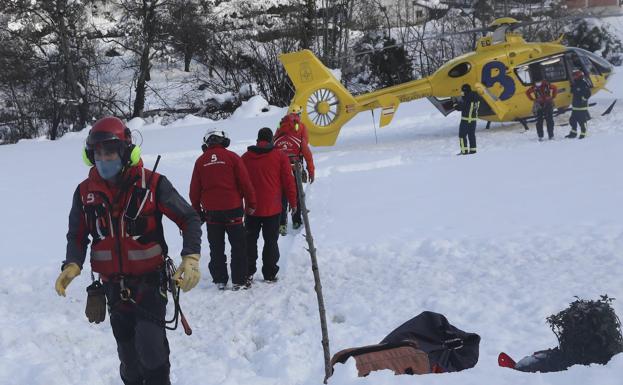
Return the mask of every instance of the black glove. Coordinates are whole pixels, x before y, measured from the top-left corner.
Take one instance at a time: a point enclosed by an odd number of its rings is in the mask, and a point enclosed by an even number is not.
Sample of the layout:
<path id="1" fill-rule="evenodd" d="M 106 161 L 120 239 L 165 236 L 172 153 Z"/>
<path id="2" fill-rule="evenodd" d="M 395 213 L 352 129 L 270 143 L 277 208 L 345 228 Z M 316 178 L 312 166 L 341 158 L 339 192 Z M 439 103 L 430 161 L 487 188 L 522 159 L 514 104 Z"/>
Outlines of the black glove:
<path id="1" fill-rule="evenodd" d="M 86 306 L 85 313 L 90 323 L 94 323 L 98 324 L 104 321 L 106 316 L 106 301 L 105 292 L 104 288 L 99 281 L 94 281 L 86 290 L 88 294 Z"/>

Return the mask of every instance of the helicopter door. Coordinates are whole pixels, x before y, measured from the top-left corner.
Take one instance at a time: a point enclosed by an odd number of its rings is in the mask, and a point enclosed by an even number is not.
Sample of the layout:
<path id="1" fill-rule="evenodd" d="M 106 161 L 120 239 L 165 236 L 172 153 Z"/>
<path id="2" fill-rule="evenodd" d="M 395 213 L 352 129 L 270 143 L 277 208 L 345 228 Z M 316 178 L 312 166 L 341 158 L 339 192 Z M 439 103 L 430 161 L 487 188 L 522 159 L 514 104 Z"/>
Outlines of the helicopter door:
<path id="1" fill-rule="evenodd" d="M 444 98 L 428 97 L 427 99 L 445 116 L 456 110 L 454 106 L 454 101 L 450 98 Z"/>
<path id="2" fill-rule="evenodd" d="M 573 71 L 578 70 L 582 71 L 586 75 L 585 79 L 591 88 L 594 86 L 590 77 L 589 74 L 594 73 L 594 69 L 591 62 L 588 59 L 584 60 L 586 58 L 581 57 L 575 52 L 568 52 L 565 56 L 565 63 L 570 80 L 572 77 Z"/>

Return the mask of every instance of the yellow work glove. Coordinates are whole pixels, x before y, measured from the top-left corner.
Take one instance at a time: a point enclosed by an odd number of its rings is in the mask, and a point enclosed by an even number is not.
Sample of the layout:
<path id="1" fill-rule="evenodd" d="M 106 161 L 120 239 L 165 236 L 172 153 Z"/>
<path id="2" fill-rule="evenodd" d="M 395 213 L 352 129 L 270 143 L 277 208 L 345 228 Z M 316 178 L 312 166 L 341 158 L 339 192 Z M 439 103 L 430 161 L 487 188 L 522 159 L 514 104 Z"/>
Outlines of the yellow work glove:
<path id="1" fill-rule="evenodd" d="M 65 296 L 65 290 L 73 279 L 79 275 L 80 275 L 81 271 L 80 267 L 75 263 L 68 263 L 63 269 L 61 273 L 57 279 L 55 285 L 55 289 L 59 296 Z"/>
<path id="2" fill-rule="evenodd" d="M 180 288 L 185 292 L 189 291 L 196 286 L 199 281 L 200 277 L 199 263 L 200 255 L 198 254 L 192 254 L 188 255 L 182 256 L 182 261 L 172 279 L 175 280 Z"/>

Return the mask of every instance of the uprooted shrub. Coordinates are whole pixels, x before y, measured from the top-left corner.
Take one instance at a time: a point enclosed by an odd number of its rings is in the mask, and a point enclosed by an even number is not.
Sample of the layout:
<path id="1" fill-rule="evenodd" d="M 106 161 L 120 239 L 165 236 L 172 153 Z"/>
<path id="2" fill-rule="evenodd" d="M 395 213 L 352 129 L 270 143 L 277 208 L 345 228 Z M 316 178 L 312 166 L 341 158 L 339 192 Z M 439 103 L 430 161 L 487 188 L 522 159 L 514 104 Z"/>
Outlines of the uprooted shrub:
<path id="1" fill-rule="evenodd" d="M 593 363 L 606 364 L 614 355 L 623 351 L 623 338 L 621 332 L 621 324 L 611 305 L 614 299 L 603 294 L 599 300 L 583 300 L 577 297 L 576 301 L 572 302 L 568 308 L 556 314 L 547 317 L 547 321 L 559 342 L 559 347 L 565 361 L 571 364 L 582 364 L 587 365 Z"/>

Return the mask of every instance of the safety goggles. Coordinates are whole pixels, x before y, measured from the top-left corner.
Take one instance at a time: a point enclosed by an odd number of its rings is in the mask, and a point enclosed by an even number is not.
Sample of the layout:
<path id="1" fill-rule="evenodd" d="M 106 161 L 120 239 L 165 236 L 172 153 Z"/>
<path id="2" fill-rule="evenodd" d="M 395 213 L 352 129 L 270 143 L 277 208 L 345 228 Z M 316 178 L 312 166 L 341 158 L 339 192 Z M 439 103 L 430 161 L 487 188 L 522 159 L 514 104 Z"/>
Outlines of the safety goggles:
<path id="1" fill-rule="evenodd" d="M 96 143 L 91 145 L 87 144 L 87 149 L 92 150 L 95 154 L 100 155 L 117 154 L 121 155 L 124 147 L 124 143 L 119 140 L 109 140 Z"/>

